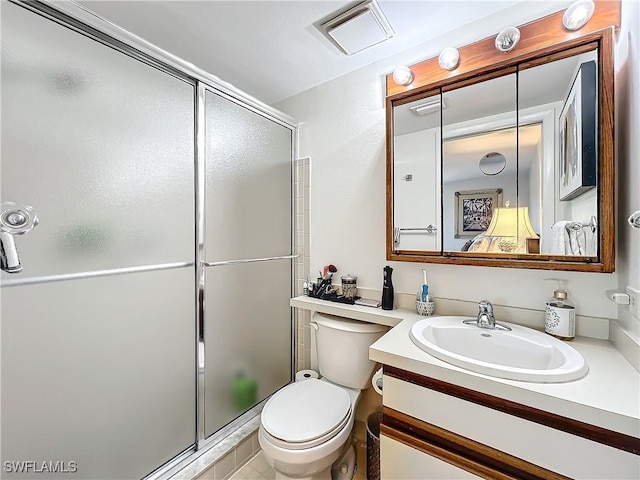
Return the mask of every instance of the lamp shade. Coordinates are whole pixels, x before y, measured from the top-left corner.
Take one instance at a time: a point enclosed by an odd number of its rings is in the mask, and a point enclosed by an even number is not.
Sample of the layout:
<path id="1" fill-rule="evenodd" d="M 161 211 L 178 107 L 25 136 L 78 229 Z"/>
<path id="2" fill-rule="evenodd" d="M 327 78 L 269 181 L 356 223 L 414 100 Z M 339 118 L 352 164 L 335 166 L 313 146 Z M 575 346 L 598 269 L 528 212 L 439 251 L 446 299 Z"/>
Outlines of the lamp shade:
<path id="1" fill-rule="evenodd" d="M 539 238 L 532 226 L 530 219 L 528 207 L 519 207 L 515 208 L 501 207 L 494 210 L 490 224 L 485 234 L 486 236 L 501 237 L 512 237 L 520 240 L 528 238 Z"/>

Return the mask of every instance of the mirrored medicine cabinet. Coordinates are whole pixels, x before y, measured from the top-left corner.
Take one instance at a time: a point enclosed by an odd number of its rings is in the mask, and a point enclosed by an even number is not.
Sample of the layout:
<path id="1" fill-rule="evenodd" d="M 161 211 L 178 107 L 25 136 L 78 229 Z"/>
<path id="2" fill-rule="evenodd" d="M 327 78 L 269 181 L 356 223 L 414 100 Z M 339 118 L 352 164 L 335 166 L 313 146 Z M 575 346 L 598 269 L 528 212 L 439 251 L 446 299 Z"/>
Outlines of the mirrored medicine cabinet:
<path id="1" fill-rule="evenodd" d="M 611 12 L 603 12 L 589 31 L 569 34 L 553 23 L 557 14 L 521 27 L 523 39 L 538 37 L 507 55 L 491 52 L 493 37 L 460 49 L 461 66 L 452 72 L 443 71 L 433 59 L 413 68 L 417 73 L 412 86 L 387 85 L 387 259 L 399 261 L 600 272 L 614 272 L 613 28 Z"/>

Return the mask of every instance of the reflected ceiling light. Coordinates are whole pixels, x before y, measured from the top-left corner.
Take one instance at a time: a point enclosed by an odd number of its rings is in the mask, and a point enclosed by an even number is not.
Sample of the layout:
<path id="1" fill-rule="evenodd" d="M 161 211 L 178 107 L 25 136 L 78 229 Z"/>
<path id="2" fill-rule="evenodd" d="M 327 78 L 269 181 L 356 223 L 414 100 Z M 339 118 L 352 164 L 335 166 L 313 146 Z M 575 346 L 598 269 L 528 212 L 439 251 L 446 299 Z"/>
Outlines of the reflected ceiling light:
<path id="1" fill-rule="evenodd" d="M 412 83 L 414 76 L 410 69 L 404 65 L 396 67 L 393 73 L 393 79 L 396 84 L 401 85 L 408 85 Z"/>
<path id="2" fill-rule="evenodd" d="M 440 110 L 440 108 L 445 109 L 446 105 L 438 98 L 430 101 L 428 101 L 408 108 L 415 114 L 420 116 L 430 114 L 436 112 Z"/>
<path id="3" fill-rule="evenodd" d="M 594 2 L 591 0 L 578 0 L 568 7 L 563 16 L 563 25 L 567 30 L 572 31 L 578 30 L 586 24 L 592 16 L 594 12 L 595 6 Z"/>
<path id="4" fill-rule="evenodd" d="M 450 47 L 443 50 L 439 55 L 438 60 L 439 66 L 443 69 L 450 71 L 455 69 L 458 67 L 460 58 L 458 50 L 455 48 Z"/>
<path id="5" fill-rule="evenodd" d="M 498 152 L 491 152 L 486 154 L 480 159 L 479 164 L 479 168 L 482 173 L 488 176 L 492 176 L 497 175 L 502 172 L 505 168 L 507 163 L 506 157 L 502 154 Z"/>
<path id="6" fill-rule="evenodd" d="M 514 27 L 509 27 L 502 30 L 497 36 L 495 42 L 495 46 L 497 50 L 503 53 L 509 52 L 514 49 L 518 42 L 520 38 L 520 32 L 518 28 Z"/>

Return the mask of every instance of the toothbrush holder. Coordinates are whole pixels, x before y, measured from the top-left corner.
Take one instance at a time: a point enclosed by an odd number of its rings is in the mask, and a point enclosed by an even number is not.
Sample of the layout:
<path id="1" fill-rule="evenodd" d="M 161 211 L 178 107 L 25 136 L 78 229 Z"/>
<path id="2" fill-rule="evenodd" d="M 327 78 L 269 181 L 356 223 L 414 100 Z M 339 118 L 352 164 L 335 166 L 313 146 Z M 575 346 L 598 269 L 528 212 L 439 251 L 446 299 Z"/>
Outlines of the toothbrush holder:
<path id="1" fill-rule="evenodd" d="M 422 302 L 418 297 L 415 302 L 416 311 L 419 315 L 426 316 L 430 316 L 434 314 L 435 310 L 435 302 L 431 301 Z"/>

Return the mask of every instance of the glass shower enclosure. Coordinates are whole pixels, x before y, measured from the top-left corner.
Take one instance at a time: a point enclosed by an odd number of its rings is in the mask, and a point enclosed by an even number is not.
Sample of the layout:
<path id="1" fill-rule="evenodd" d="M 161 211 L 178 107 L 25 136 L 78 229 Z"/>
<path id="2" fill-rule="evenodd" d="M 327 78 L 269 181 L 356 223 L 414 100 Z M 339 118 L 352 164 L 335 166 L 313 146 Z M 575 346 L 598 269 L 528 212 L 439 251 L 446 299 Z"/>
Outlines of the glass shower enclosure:
<path id="1" fill-rule="evenodd" d="M 127 45 L 42 4 L 3 1 L 1 15 L 1 235 L 1 408 L 2 478 L 48 478 L 127 479 L 147 477 L 169 463 L 205 447 L 218 431 L 239 419 L 292 378 L 292 331 L 290 301 L 292 286 L 292 177 L 296 130 L 294 122 L 190 72 L 133 49 Z"/>

